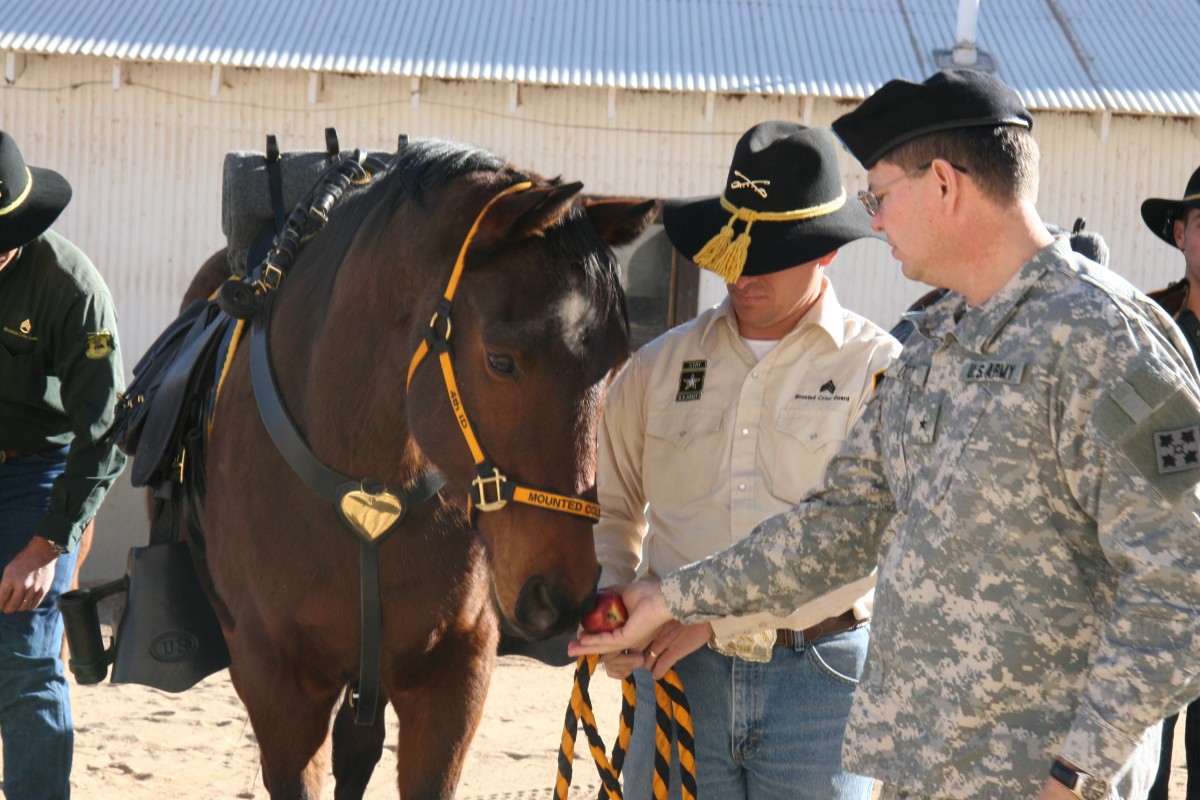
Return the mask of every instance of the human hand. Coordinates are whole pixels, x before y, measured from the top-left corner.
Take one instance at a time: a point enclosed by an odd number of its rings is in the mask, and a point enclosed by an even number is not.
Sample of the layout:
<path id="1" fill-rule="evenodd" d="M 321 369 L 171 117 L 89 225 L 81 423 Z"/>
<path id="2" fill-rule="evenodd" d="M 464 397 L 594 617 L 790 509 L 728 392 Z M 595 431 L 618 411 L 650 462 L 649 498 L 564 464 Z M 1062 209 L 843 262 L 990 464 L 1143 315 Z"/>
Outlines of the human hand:
<path id="1" fill-rule="evenodd" d="M 712 625 L 708 622 L 685 625 L 675 620 L 670 620 L 655 633 L 644 651 L 646 667 L 652 671 L 653 677 L 657 680 L 665 676 L 678 660 L 703 646 L 711 639 L 713 632 Z"/>
<path id="2" fill-rule="evenodd" d="M 577 640 L 568 644 L 568 654 L 573 657 L 590 654 L 612 653 L 625 651 L 641 653 L 644 647 L 661 625 L 671 620 L 658 583 L 640 581 L 622 586 L 610 587 L 619 592 L 630 616 L 624 625 L 611 632 L 593 634 L 581 632 Z"/>
<path id="3" fill-rule="evenodd" d="M 633 671 L 643 666 L 646 660 L 642 651 L 623 651 L 601 654 L 599 658 L 600 665 L 604 668 L 606 674 L 611 678 L 621 680 L 633 673 Z"/>
<path id="4" fill-rule="evenodd" d="M 26 546 L 6 566 L 0 579 L 0 613 L 11 613 L 34 610 L 49 593 L 55 576 L 58 554 L 46 539 L 35 535 Z"/>

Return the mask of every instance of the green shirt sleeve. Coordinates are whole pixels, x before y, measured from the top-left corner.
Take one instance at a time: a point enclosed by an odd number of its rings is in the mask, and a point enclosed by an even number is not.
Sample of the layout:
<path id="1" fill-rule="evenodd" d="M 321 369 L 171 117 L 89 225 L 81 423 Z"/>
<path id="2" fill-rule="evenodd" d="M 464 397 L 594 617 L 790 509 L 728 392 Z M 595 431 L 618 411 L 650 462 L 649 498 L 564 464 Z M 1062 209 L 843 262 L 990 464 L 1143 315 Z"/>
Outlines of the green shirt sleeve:
<path id="1" fill-rule="evenodd" d="M 51 351 L 53 374 L 60 376 L 62 406 L 73 433 L 65 470 L 52 484 L 49 509 L 35 533 L 53 542 L 74 550 L 86 525 L 95 515 L 105 495 L 124 467 L 126 456 L 102 439 L 112 422 L 117 393 L 124 388 L 123 368 L 117 337 L 116 312 L 111 298 L 105 291 L 80 295 L 61 318 Z"/>

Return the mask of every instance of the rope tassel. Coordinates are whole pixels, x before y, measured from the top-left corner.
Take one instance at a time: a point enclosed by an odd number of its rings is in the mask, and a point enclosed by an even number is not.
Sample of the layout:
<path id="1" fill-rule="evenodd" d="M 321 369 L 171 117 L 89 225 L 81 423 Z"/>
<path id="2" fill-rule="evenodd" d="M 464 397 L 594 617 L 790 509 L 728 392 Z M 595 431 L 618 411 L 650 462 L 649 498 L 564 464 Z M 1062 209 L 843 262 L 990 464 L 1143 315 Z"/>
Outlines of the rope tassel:
<path id="1" fill-rule="evenodd" d="M 744 231 L 734 239 L 733 226 L 738 217 L 736 212 L 732 220 L 697 253 L 693 260 L 698 265 L 715 273 L 729 284 L 735 283 L 740 277 L 747 261 L 750 243 L 749 228 L 753 221 L 747 221 Z"/>
<path id="2" fill-rule="evenodd" d="M 553 796 L 554 800 L 566 800 L 573 775 L 573 758 L 578 727 L 582 725 L 602 783 L 596 800 L 623 800 L 619 778 L 629 744 L 636 705 L 636 692 L 633 676 L 626 677 L 622 683 L 622 703 L 618 736 L 613 748 L 611 759 L 606 756 L 603 742 L 597 728 L 589 690 L 590 680 L 600 657 L 593 655 L 578 658 L 571 698 L 566 714 L 558 758 L 558 772 Z M 655 716 L 657 722 L 654 789 L 656 798 L 666 798 L 669 778 L 670 731 L 672 720 L 677 728 L 681 769 L 681 786 L 684 800 L 696 800 L 694 735 L 690 710 L 678 674 L 673 669 L 655 685 L 657 707 Z"/>
<path id="3" fill-rule="evenodd" d="M 786 211 L 757 211 L 751 208 L 736 206 L 723 195 L 719 198 L 721 207 L 731 214 L 729 222 L 692 257 L 692 261 L 701 267 L 717 274 L 728 284 L 735 283 L 741 276 L 748 259 L 748 253 L 751 242 L 750 228 L 756 221 L 775 222 L 795 222 L 824 216 L 835 212 L 844 206 L 846 199 L 845 190 L 843 186 L 838 196 L 829 201 L 810 207 Z M 740 220 L 746 224 L 741 234 L 734 236 L 734 224 Z"/>

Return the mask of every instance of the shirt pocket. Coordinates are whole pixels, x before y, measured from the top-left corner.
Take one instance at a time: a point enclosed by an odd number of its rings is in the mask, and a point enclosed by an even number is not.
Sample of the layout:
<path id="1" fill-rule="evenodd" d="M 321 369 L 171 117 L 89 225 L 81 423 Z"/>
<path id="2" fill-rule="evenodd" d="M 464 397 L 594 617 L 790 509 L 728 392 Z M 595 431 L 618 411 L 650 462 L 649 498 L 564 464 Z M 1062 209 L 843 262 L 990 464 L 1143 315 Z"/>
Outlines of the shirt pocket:
<path id="1" fill-rule="evenodd" d="M 24 354 L 12 352 L 0 343 L 0 398 L 16 399 L 25 402 L 46 396 L 48 388 L 48 379 L 42 360 L 37 352 Z"/>
<path id="2" fill-rule="evenodd" d="M 797 503 L 804 494 L 819 484 L 823 477 L 828 460 L 841 448 L 847 435 L 850 413 L 848 407 L 824 409 L 800 408 L 784 408 L 777 414 L 773 431 L 769 431 L 761 445 L 772 448 L 769 461 L 771 469 L 767 476 L 773 496 L 791 503 Z"/>
<path id="3" fill-rule="evenodd" d="M 653 503 L 685 504 L 708 497 L 720 482 L 719 475 L 727 475 L 727 468 L 719 466 L 725 449 L 720 442 L 724 410 L 719 408 L 691 408 L 685 412 L 675 407 L 650 411 L 647 421 L 643 470 L 643 481 L 647 498 Z"/>

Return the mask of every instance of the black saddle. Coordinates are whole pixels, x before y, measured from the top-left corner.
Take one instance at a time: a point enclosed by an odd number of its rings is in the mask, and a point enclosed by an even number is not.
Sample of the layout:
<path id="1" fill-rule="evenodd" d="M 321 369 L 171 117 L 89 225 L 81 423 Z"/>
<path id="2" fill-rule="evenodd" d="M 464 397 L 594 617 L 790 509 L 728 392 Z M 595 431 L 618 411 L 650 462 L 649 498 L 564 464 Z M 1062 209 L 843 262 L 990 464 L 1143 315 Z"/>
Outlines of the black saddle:
<path id="1" fill-rule="evenodd" d="M 197 300 L 190 303 L 160 336 L 134 368 L 134 378 L 118 405 L 109 437 L 121 450 L 132 457 L 131 481 L 134 486 L 156 485 L 177 469 L 186 432 L 199 423 L 210 409 L 217 376 L 216 360 L 223 340 L 235 321 L 222 312 L 215 301 Z"/>

